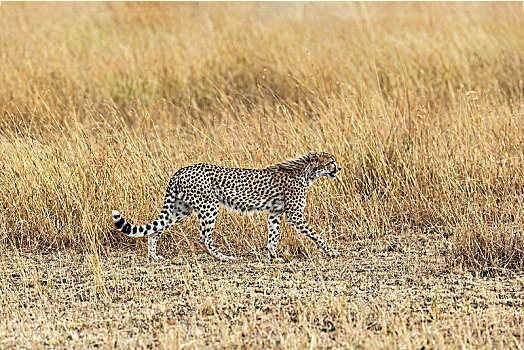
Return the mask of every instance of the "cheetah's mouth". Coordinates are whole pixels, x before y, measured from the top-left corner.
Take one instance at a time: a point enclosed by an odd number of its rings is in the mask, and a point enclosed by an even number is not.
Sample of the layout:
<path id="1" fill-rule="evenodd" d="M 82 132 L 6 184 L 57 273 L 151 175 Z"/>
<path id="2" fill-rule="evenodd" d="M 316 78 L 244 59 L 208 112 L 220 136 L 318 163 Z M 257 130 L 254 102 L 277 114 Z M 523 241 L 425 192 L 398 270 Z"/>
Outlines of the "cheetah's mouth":
<path id="1" fill-rule="evenodd" d="M 332 180 L 336 179 L 337 173 L 333 172 L 329 173 L 328 172 L 327 177 Z"/>

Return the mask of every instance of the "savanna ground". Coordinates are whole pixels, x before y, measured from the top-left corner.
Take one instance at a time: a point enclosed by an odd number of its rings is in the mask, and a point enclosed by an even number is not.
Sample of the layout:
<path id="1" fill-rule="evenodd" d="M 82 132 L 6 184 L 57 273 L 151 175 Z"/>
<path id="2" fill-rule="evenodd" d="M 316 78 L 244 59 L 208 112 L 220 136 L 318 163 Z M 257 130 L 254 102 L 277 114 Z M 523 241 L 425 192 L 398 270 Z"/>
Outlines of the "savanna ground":
<path id="1" fill-rule="evenodd" d="M 0 8 L 0 229 L 0 348 L 88 347 L 135 348 L 522 348 L 524 340 L 524 30 L 522 3 L 248 4 L 1 3 Z M 321 180 L 311 188 L 305 216 L 343 256 L 332 261 L 285 225 L 279 248 L 288 263 L 270 265 L 264 251 L 266 235 L 265 215 L 220 214 L 215 236 L 218 248 L 239 258 L 235 263 L 214 262 L 196 246 L 197 225 L 191 216 L 164 234 L 158 250 L 169 259 L 156 265 L 146 262 L 146 241 L 129 239 L 113 230 L 110 212 L 115 208 L 133 223 L 145 223 L 157 216 L 170 175 L 182 166 L 199 162 L 259 168 L 311 150 L 332 152 L 344 169 L 337 181 Z"/>

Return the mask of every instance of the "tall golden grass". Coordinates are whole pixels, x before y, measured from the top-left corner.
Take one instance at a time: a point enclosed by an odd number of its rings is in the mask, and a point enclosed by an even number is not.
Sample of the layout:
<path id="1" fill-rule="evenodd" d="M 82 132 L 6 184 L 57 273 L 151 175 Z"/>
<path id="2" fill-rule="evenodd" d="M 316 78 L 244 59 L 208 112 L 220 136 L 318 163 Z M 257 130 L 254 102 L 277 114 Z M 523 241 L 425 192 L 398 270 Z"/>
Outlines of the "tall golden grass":
<path id="1" fill-rule="evenodd" d="M 309 3 L 271 4 L 124 4 L 120 3 L 60 4 L 3 3 L 0 7 L 0 160 L 0 245 L 31 249 L 105 250 L 136 243 L 112 231 L 111 209 L 119 209 L 131 222 L 145 223 L 157 216 L 170 175 L 182 166 L 202 162 L 239 167 L 260 167 L 316 149 L 333 153 L 344 169 L 338 182 L 321 181 L 311 189 L 306 216 L 335 246 L 343 247 L 348 241 L 414 231 L 422 235 L 436 233 L 449 242 L 453 263 L 479 269 L 524 267 L 524 31 L 524 19 L 520 3 L 339 4 Z M 266 235 L 264 217 L 221 213 L 217 230 L 218 244 L 239 254 L 263 247 Z M 197 236 L 194 218 L 176 225 L 160 247 L 180 253 L 182 247 L 191 247 Z M 285 228 L 283 249 L 293 256 L 310 245 Z"/>

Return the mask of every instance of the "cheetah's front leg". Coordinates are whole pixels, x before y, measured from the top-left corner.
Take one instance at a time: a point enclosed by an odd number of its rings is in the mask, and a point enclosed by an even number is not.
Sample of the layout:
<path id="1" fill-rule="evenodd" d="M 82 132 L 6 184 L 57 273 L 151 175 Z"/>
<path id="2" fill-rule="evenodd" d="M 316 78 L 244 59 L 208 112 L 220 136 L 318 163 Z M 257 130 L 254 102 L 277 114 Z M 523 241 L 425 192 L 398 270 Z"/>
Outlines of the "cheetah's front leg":
<path id="1" fill-rule="evenodd" d="M 285 221 L 291 225 L 295 230 L 312 240 L 316 245 L 324 250 L 328 254 L 333 258 L 339 257 L 340 253 L 334 249 L 330 247 L 320 234 L 319 234 L 312 228 L 309 225 L 301 212 L 294 212 L 290 213 L 286 213 L 286 217 Z"/>
<path id="2" fill-rule="evenodd" d="M 284 259 L 277 257 L 276 248 L 279 241 L 280 236 L 279 227 L 281 222 L 282 214 L 273 214 L 273 213 L 269 215 L 267 225 L 268 223 L 268 241 L 267 246 L 269 259 L 273 261 L 284 262 Z"/>

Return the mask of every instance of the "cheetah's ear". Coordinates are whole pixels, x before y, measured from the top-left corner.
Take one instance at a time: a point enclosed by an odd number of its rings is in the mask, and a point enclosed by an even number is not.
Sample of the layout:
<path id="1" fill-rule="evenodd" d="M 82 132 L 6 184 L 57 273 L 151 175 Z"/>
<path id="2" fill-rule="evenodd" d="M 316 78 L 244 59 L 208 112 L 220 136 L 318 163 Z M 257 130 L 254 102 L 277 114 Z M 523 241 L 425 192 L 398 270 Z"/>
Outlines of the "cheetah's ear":
<path id="1" fill-rule="evenodd" d="M 310 160 L 314 160 L 318 158 L 318 154 L 317 156 L 316 152 L 312 151 L 311 150 L 308 154 L 308 159 Z"/>

